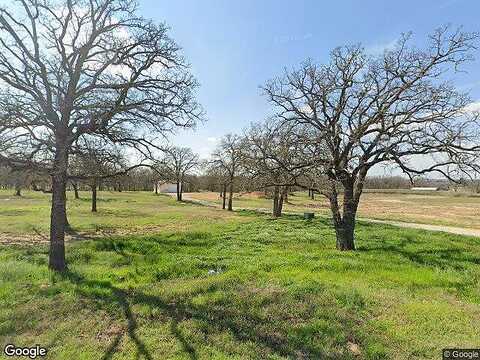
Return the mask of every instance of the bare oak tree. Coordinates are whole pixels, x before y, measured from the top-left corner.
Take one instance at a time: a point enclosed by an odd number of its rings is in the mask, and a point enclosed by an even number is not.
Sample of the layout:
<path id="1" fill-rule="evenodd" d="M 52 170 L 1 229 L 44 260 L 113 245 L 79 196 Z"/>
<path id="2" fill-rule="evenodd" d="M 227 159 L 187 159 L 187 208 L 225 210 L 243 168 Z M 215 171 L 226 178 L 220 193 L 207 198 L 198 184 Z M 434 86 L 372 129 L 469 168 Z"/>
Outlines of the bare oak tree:
<path id="1" fill-rule="evenodd" d="M 184 147 L 174 147 L 176 146 L 164 149 L 165 155 L 163 159 L 158 163 L 154 165 L 154 168 L 163 175 L 164 179 L 175 182 L 176 186 L 176 191 L 177 201 L 182 201 L 182 197 L 184 188 L 184 184 L 190 172 L 199 166 L 199 156 L 193 152 L 190 148 Z"/>
<path id="2" fill-rule="evenodd" d="M 460 65 L 471 58 L 477 35 L 442 27 L 429 36 L 428 45 L 422 50 L 409 46 L 409 35 L 404 35 L 393 50 L 385 51 L 382 56 L 374 57 L 367 55 L 361 46 L 347 46 L 333 50 L 329 64 L 317 65 L 310 61 L 305 62 L 297 70 L 285 71 L 284 75 L 268 82 L 263 88 L 268 99 L 276 110 L 276 115 L 287 123 L 310 128 L 309 141 L 315 140 L 323 143 L 327 153 L 320 162 L 329 180 L 329 190 L 317 189 L 329 199 L 337 240 L 337 248 L 341 250 L 355 250 L 354 237 L 355 219 L 366 176 L 370 169 L 379 164 L 392 164 L 410 176 L 431 173 L 437 173 L 452 179 L 461 172 L 478 170 L 473 160 L 478 149 L 477 116 L 468 111 L 469 97 L 457 91 L 447 79 L 451 70 L 457 70 Z M 424 166 L 427 156 L 430 163 Z M 338 200 L 342 193 L 343 201 Z M 418 161 L 420 156 L 425 161 Z"/>
<path id="3" fill-rule="evenodd" d="M 68 161 L 78 139 L 84 135 L 95 134 L 109 141 L 130 146 L 145 153 L 155 137 L 179 127 L 192 127 L 203 115 L 194 97 L 194 90 L 198 85 L 190 74 L 175 42 L 169 38 L 165 24 L 155 24 L 136 15 L 136 4 L 129 0 L 16 0 L 8 7 L 0 7 L 0 127 L 3 139 L 12 146 L 1 148 L 0 161 L 14 167 L 48 167 L 52 178 L 52 198 L 49 267 L 60 271 L 66 268 L 64 247 L 66 190 Z"/>
<path id="4" fill-rule="evenodd" d="M 264 188 L 273 188 L 273 201 L 272 216 L 279 218 L 282 214 L 283 205 L 286 200 L 289 188 L 295 186 L 305 186 L 306 174 L 319 163 L 314 160 L 320 158 L 322 152 L 317 142 L 308 143 L 308 137 L 306 132 L 301 130 L 299 126 L 292 128 L 292 124 L 279 121 L 275 121 L 271 119 L 266 122 L 252 125 L 245 135 L 242 159 L 242 163 L 246 173 L 254 180 Z"/>

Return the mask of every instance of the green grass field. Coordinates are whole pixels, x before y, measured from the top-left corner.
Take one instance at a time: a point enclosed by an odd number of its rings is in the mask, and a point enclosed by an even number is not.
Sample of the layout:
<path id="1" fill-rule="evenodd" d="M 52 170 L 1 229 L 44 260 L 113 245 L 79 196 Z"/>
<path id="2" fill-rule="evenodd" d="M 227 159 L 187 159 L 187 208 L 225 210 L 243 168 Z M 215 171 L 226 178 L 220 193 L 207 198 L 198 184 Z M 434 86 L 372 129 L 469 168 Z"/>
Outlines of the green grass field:
<path id="1" fill-rule="evenodd" d="M 357 252 L 340 253 L 334 249 L 334 234 L 328 220 L 322 217 L 308 222 L 294 215 L 275 220 L 268 216 L 246 211 L 230 213 L 217 209 L 176 202 L 172 198 L 146 193 L 101 193 L 98 214 L 90 214 L 88 200 L 69 200 L 69 219 L 74 230 L 86 234 L 98 234 L 93 240 L 70 240 L 67 245 L 68 272 L 60 275 L 47 270 L 47 245 L 1 245 L 0 253 L 0 344 L 39 345 L 49 348 L 47 359 L 439 359 L 442 347 L 479 347 L 480 329 L 480 239 L 363 223 L 357 226 Z M 43 233 L 48 229 L 48 195 L 27 192 L 24 198 L 16 199 L 3 191 L 0 213 L 0 230 L 13 238 L 17 235 Z"/>

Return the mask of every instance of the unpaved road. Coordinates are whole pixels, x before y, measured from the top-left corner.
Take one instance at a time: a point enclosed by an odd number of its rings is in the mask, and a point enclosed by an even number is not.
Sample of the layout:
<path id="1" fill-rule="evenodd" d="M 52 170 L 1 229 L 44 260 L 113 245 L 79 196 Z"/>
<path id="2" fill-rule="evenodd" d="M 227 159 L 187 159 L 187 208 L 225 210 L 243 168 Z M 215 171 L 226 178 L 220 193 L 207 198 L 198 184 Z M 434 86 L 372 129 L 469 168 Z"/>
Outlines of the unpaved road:
<path id="1" fill-rule="evenodd" d="M 445 226 L 441 225 L 432 225 L 428 224 L 412 223 L 396 221 L 379 220 L 373 219 L 368 219 L 360 218 L 359 220 L 373 223 L 386 224 L 399 227 L 406 228 L 423 229 L 423 230 L 443 232 L 461 235 L 480 237 L 480 230 L 474 229 L 470 229 L 458 227 Z"/>

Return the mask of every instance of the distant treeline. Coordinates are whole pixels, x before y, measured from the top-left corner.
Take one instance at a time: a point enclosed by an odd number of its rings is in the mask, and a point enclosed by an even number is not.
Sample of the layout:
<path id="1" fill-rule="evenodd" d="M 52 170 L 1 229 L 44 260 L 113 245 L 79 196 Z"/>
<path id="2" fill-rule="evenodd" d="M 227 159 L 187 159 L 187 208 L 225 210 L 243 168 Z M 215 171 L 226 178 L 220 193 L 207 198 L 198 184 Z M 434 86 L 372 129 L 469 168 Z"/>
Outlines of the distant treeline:
<path id="1" fill-rule="evenodd" d="M 442 190 L 465 191 L 480 192 L 480 181 L 465 181 L 461 184 L 452 183 L 444 179 L 417 178 L 412 184 L 409 179 L 401 176 L 372 176 L 365 179 L 365 189 L 409 189 L 413 187 L 436 187 Z M 98 180 L 98 191 L 153 191 L 158 178 L 149 168 L 139 168 L 119 176 Z M 16 171 L 0 166 L 0 189 L 11 189 L 19 193 L 23 189 L 46 192 L 51 192 L 51 177 L 47 174 L 40 174 L 29 171 Z M 190 175 L 186 179 L 182 189 L 186 192 L 209 191 L 220 191 L 220 182 L 215 176 L 207 175 Z M 259 188 L 248 179 L 240 176 L 236 180 L 238 191 L 255 191 Z M 74 190 L 75 186 L 79 190 L 90 190 L 90 184 L 86 181 L 71 179 L 68 184 L 68 190 Z M 302 189 L 300 188 L 291 188 L 291 191 Z"/>
<path id="2" fill-rule="evenodd" d="M 398 176 L 371 176 L 366 178 L 364 187 L 367 189 L 409 189 L 413 187 L 436 187 L 442 190 L 447 190 L 454 187 L 448 180 L 444 179 L 439 179 L 419 178 L 415 179 L 413 183 L 408 179 L 404 177 Z"/>

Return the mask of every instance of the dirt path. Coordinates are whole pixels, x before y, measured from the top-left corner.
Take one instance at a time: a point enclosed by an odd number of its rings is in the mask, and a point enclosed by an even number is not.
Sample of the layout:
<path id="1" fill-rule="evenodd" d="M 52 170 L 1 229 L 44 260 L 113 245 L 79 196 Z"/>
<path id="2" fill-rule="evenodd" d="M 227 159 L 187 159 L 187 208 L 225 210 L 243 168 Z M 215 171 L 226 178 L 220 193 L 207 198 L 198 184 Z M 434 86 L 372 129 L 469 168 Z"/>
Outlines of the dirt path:
<path id="1" fill-rule="evenodd" d="M 396 221 L 382 220 L 371 219 L 359 218 L 360 221 L 364 221 L 373 223 L 386 224 L 399 227 L 406 228 L 421 229 L 431 231 L 443 232 L 461 235 L 469 236 L 480 237 L 480 230 L 457 227 L 439 225 L 435 225 L 416 223 L 412 223 Z"/>
<path id="2" fill-rule="evenodd" d="M 366 222 L 390 225 L 405 228 L 420 229 L 424 230 L 440 232 L 444 232 L 453 234 L 477 237 L 480 237 L 480 230 L 476 229 L 472 229 L 457 227 L 439 225 L 435 225 L 418 223 L 413 223 L 397 221 L 384 220 L 380 220 L 365 218 L 359 218 L 358 220 Z M 194 203 L 206 206 L 215 207 L 220 207 L 220 205 L 209 201 L 201 200 L 194 199 L 183 193 L 183 198 L 188 201 Z M 253 210 L 255 211 L 269 213 L 270 211 L 269 209 L 249 208 L 234 208 L 241 210 Z"/>

